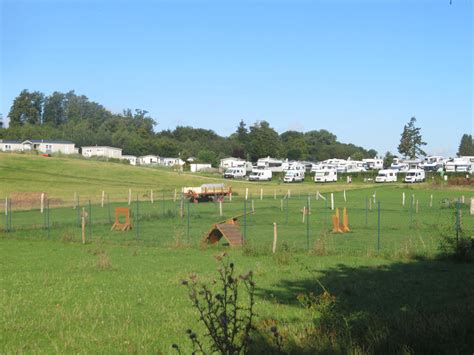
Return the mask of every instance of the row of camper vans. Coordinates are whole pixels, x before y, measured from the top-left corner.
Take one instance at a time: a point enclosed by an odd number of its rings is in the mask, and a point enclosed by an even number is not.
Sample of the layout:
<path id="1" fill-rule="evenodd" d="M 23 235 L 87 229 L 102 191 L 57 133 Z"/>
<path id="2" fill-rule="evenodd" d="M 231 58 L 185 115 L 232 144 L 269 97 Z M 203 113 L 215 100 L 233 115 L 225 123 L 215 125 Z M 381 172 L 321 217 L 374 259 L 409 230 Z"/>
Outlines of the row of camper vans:
<path id="1" fill-rule="evenodd" d="M 338 178 L 336 169 L 314 170 L 314 181 L 317 183 L 332 182 L 336 182 Z M 379 170 L 375 180 L 376 183 L 380 183 L 397 182 L 398 171 L 391 169 Z M 409 169 L 405 175 L 404 182 L 411 183 L 424 182 L 426 177 L 424 169 Z M 248 178 L 249 181 L 272 181 L 272 170 L 263 169 L 253 169 Z M 295 182 L 300 182 L 304 181 L 305 175 L 305 169 L 291 169 L 286 171 L 283 181 L 288 183 Z M 246 170 L 243 168 L 230 168 L 225 171 L 224 176 L 226 178 L 230 178 L 241 179 L 246 177 Z"/>

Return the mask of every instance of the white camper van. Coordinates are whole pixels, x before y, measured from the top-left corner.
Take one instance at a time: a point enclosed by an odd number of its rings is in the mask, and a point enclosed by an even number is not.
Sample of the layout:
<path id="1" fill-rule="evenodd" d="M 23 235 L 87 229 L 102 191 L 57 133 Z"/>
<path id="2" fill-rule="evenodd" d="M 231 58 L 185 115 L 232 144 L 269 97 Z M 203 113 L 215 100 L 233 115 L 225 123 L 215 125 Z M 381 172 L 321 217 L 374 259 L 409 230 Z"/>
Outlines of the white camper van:
<path id="1" fill-rule="evenodd" d="M 304 181 L 304 169 L 303 171 L 295 170 L 289 170 L 287 171 L 286 172 L 283 181 L 286 182 L 290 183 L 291 182 L 300 182 Z"/>
<path id="2" fill-rule="evenodd" d="M 236 178 L 234 179 L 240 178 L 244 178 L 246 175 L 246 169 L 244 168 L 227 168 L 223 175 L 224 178 Z"/>
<path id="3" fill-rule="evenodd" d="M 412 183 L 421 182 L 425 181 L 425 171 L 421 169 L 412 169 L 407 171 L 404 181 L 408 183 Z"/>
<path id="4" fill-rule="evenodd" d="M 336 182 L 337 180 L 337 170 L 333 169 L 329 169 L 325 170 L 321 170 L 315 171 L 314 181 L 317 183 L 320 182 Z"/>
<path id="5" fill-rule="evenodd" d="M 249 181 L 271 181 L 272 177 L 272 172 L 271 170 L 261 169 L 254 169 L 249 176 Z"/>
<path id="6" fill-rule="evenodd" d="M 397 171 L 396 171 L 392 169 L 387 169 L 389 170 L 380 170 L 378 173 L 377 178 L 376 176 L 375 181 L 376 183 L 391 182 L 396 182 L 397 180 Z"/>

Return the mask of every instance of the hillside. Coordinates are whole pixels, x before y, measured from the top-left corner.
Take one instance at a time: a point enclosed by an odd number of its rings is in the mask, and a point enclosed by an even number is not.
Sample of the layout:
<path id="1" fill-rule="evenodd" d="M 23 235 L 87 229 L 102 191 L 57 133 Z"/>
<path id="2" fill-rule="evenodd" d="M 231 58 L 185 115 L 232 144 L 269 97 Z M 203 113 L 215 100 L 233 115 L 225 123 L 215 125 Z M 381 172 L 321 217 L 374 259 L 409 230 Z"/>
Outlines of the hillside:
<path id="1" fill-rule="evenodd" d="M 133 196 L 139 195 L 144 197 L 152 188 L 157 196 L 162 190 L 166 190 L 168 194 L 176 188 L 179 189 L 184 186 L 198 186 L 205 183 L 215 183 L 224 182 L 231 185 L 236 193 L 243 192 L 245 187 L 250 187 L 250 191 L 255 195 L 260 194 L 260 188 L 263 188 L 266 195 L 273 194 L 275 190 L 279 193 L 290 188 L 293 192 L 303 191 L 307 192 L 312 191 L 339 190 L 349 187 L 341 184 L 320 186 L 310 182 L 288 186 L 274 181 L 270 183 L 250 183 L 243 181 L 230 181 L 219 178 L 187 173 L 180 173 L 169 170 L 132 166 L 122 164 L 65 157 L 46 157 L 23 154 L 0 154 L 0 196 L 4 197 L 14 192 L 46 192 L 50 197 L 71 200 L 75 192 L 83 198 L 99 201 L 103 190 L 114 200 L 126 200 L 129 188 L 133 190 Z"/>

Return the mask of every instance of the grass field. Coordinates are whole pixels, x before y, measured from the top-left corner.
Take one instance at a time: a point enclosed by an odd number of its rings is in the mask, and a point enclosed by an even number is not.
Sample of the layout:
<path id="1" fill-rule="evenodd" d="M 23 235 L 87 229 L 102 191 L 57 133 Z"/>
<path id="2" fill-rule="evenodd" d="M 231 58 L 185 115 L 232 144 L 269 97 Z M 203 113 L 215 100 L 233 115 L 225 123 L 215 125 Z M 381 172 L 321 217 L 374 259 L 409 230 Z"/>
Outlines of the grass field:
<path id="1" fill-rule="evenodd" d="M 426 353 L 471 353 L 474 349 L 474 265 L 437 260 L 441 236 L 453 233 L 455 208 L 445 202 L 473 195 L 470 190 L 426 185 L 412 186 L 402 185 L 339 184 L 321 186 L 311 183 L 293 185 L 233 183 L 236 193 L 232 201 L 226 200 L 223 205 L 224 216 L 219 216 L 219 204 L 184 204 L 184 217 L 180 218 L 180 200 L 173 201 L 174 188 L 221 179 L 83 160 L 0 154 L 0 193 L 4 195 L 20 191 L 43 191 L 66 202 L 41 214 L 39 209 L 12 211 L 10 232 L 5 232 L 6 221 L 2 213 L 0 221 L 0 352 L 67 352 L 114 353 L 118 352 L 171 353 L 171 344 L 179 343 L 189 352 L 184 330 L 190 327 L 203 332 L 180 280 L 195 272 L 202 281 L 214 279 L 217 265 L 212 256 L 226 249 L 240 272 L 255 271 L 259 341 L 254 352 L 271 348 L 269 325 L 276 323 L 284 335 L 286 351 L 294 353 L 336 352 L 391 353 L 411 352 Z M 350 336 L 331 338 L 307 333 L 315 326 L 315 316 L 297 302 L 299 293 L 322 293 L 322 284 L 338 301 L 337 316 L 343 317 L 351 330 Z M 246 247 L 232 250 L 222 245 L 202 247 L 200 241 L 211 224 L 252 209 L 252 200 L 256 212 L 240 219 L 241 230 L 246 230 Z M 114 206 L 125 206 L 129 187 L 134 189 L 133 216 L 134 230 L 127 232 L 110 232 Z M 335 206 L 348 208 L 351 234 L 331 234 L 330 191 L 334 191 Z M 80 203 L 90 214 L 86 246 L 81 244 L 77 209 L 72 209 L 72 191 L 81 196 Z M 462 205 L 463 234 L 474 235 L 474 216 L 469 216 L 467 205 Z M 311 215 L 303 224 L 301 210 L 310 195 Z M 274 222 L 278 224 L 277 254 L 271 254 Z M 99 203 L 102 189 L 113 197 L 102 208 Z M 251 198 L 245 203 L 242 191 L 250 187 Z M 149 188 L 157 190 L 154 204 L 149 199 Z M 381 207 L 379 240 L 378 235 L 378 201 Z M 317 189 L 328 199 L 315 199 Z M 293 192 L 290 199 L 283 198 L 288 188 Z M 406 204 L 402 207 L 402 192 L 406 197 Z M 260 188 L 265 194 L 260 201 Z"/>

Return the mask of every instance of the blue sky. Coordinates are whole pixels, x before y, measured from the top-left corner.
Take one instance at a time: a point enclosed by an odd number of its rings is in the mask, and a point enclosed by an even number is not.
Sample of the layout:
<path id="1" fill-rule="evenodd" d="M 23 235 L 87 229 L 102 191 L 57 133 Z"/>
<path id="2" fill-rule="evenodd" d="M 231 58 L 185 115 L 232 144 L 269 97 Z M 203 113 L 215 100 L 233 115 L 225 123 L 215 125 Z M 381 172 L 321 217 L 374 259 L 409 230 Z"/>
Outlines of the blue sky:
<path id="1" fill-rule="evenodd" d="M 471 0 L 450 0 L 282 1 L 79 1 L 19 1 L 1 0 L 0 113 L 7 115 L 13 100 L 23 88 L 45 92 L 76 90 L 117 113 L 128 107 L 146 109 L 158 122 L 157 130 L 183 125 L 213 129 L 221 135 L 232 134 L 241 118 L 249 125 L 258 120 L 267 120 L 280 133 L 289 129 L 304 131 L 324 128 L 336 134 L 339 140 L 373 148 L 382 153 L 396 151 L 403 125 L 415 115 L 427 145 L 427 153 L 452 155 L 456 152 L 462 133 L 473 133 L 473 8 Z"/>

